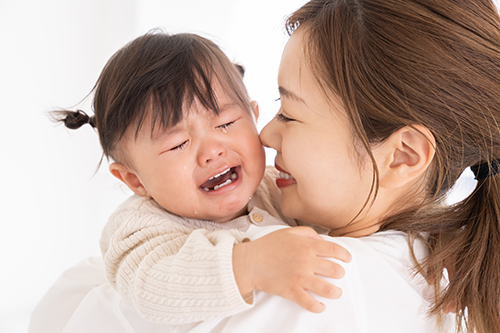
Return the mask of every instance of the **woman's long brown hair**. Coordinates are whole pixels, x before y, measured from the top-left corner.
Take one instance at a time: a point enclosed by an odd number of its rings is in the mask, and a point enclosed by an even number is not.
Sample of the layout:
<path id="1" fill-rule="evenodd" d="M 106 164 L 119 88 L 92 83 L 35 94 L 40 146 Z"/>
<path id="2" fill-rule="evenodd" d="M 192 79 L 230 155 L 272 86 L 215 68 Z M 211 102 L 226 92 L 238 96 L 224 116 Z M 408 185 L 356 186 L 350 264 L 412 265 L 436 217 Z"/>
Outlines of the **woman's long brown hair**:
<path id="1" fill-rule="evenodd" d="M 490 164 L 500 159 L 500 20 L 494 4 L 489 0 L 312 0 L 290 16 L 287 22 L 287 31 L 291 34 L 300 27 L 305 33 L 305 51 L 313 72 L 326 93 L 339 95 L 351 120 L 354 135 L 371 156 L 374 167 L 374 181 L 372 190 L 376 193 L 378 185 L 378 173 L 370 147 L 384 140 L 397 129 L 415 124 L 422 124 L 431 131 L 437 141 L 435 158 L 427 174 L 428 182 L 422 191 L 422 199 L 411 208 L 396 212 L 383 221 L 381 230 L 397 230 L 407 232 L 413 240 L 425 234 L 430 253 L 424 261 L 417 264 L 418 271 L 436 284 L 436 298 L 431 314 L 438 316 L 445 307 L 453 306 L 457 314 L 458 329 L 470 332 L 487 333 L 500 331 L 500 176 L 496 175 L 479 181 L 474 192 L 464 200 L 452 206 L 444 205 L 445 197 L 466 167 L 486 163 Z M 452 282 L 443 290 L 438 289 L 444 267 L 448 268 Z"/>

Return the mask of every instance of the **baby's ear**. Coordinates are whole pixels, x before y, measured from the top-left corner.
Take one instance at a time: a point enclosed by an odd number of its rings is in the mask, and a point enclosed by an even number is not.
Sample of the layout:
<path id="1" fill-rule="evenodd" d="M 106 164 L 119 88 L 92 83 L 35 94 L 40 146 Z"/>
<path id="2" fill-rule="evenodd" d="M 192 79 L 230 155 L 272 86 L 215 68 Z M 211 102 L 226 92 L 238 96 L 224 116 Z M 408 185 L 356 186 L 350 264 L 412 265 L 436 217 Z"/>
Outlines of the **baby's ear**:
<path id="1" fill-rule="evenodd" d="M 257 101 L 252 101 L 250 102 L 251 108 L 255 117 L 255 122 L 257 122 L 259 115 L 259 106 Z"/>
<path id="2" fill-rule="evenodd" d="M 149 196 L 147 190 L 142 183 L 136 173 L 126 166 L 120 163 L 115 162 L 110 165 L 109 169 L 112 174 L 117 178 L 127 185 L 133 192 L 140 196 Z"/>
<path id="3" fill-rule="evenodd" d="M 378 147 L 374 149 L 374 155 L 376 156 L 379 173 L 380 186 L 386 188 L 395 188 L 403 186 L 424 174 L 433 160 L 435 153 L 435 139 L 433 135 L 425 126 L 419 125 L 413 125 L 411 126 L 406 126 L 394 132 Z"/>

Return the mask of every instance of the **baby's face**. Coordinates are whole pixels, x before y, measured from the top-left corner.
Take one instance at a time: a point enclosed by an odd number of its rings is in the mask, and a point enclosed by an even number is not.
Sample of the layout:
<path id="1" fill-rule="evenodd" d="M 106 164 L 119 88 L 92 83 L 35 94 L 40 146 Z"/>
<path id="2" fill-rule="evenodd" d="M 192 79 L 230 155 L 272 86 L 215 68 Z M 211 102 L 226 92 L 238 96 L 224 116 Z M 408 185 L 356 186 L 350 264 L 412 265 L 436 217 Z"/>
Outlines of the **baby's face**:
<path id="1" fill-rule="evenodd" d="M 225 222 L 246 212 L 246 205 L 261 181 L 265 167 L 265 157 L 255 124 L 256 112 L 244 109 L 232 100 L 220 89 L 215 88 L 220 108 L 219 115 L 205 108 L 196 100 L 180 123 L 164 132 L 156 134 L 151 138 L 151 128 L 143 126 L 136 141 L 129 135 L 124 144 L 124 151 L 131 163 L 139 186 L 136 193 L 153 197 L 162 207 L 178 215 L 192 218 L 212 220 L 218 222 Z"/>

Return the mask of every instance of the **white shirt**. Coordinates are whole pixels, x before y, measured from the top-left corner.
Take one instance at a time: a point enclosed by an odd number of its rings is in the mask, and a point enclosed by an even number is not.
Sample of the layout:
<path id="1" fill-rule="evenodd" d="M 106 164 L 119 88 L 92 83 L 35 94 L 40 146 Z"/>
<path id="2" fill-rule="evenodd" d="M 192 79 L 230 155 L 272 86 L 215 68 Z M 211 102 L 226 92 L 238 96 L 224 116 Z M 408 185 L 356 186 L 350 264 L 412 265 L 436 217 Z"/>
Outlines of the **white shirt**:
<path id="1" fill-rule="evenodd" d="M 354 256 L 350 264 L 340 263 L 346 271 L 345 278 L 338 280 L 326 279 L 342 288 L 343 294 L 339 300 L 330 300 L 314 296 L 326 305 L 326 310 L 320 314 L 310 313 L 291 301 L 261 292 L 257 292 L 255 306 L 249 310 L 231 317 L 184 325 L 170 325 L 153 323 L 142 319 L 128 302 L 122 298 L 118 294 L 105 280 L 102 273 L 102 284 L 95 284 L 99 263 L 83 263 L 77 268 L 81 273 L 86 267 L 93 278 L 94 287 L 85 282 L 85 276 L 81 275 L 81 281 L 58 281 L 52 289 L 61 290 L 61 286 L 67 289 L 81 290 L 84 284 L 90 291 L 80 300 L 76 297 L 59 299 L 50 291 L 33 314 L 33 318 L 50 317 L 54 324 L 42 326 L 39 320 L 32 320 L 29 333 L 61 332 L 68 333 L 88 332 L 99 333 L 128 332 L 132 333 L 231 332 L 313 332 L 358 333 L 373 332 L 394 333 L 423 332 L 427 333 L 438 332 L 435 318 L 427 316 L 433 294 L 433 290 L 419 274 L 415 276 L 406 235 L 399 232 L 387 231 L 360 238 L 325 238 L 346 248 Z M 253 240 L 283 227 L 279 226 L 260 227 L 251 226 L 247 233 L 248 237 Z M 447 315 L 443 332 L 455 332 L 454 315 Z M 414 250 L 418 260 L 426 255 L 425 248 L 416 242 Z M 54 317 L 62 307 L 68 314 L 70 309 L 74 309 L 70 317 L 66 314 Z M 52 302 L 44 302 L 48 297 Z"/>

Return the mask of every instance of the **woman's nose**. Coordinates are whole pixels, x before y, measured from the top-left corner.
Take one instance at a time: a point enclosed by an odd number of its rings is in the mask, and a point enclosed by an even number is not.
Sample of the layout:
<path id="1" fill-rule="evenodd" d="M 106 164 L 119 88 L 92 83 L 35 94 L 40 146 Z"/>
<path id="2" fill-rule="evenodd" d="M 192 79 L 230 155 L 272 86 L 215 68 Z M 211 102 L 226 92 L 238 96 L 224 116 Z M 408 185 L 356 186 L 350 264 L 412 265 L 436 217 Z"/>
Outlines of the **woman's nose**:
<path id="1" fill-rule="evenodd" d="M 267 147 L 272 148 L 279 152 L 281 149 L 281 134 L 279 130 L 279 125 L 276 120 L 276 118 L 273 118 L 262 130 L 260 134 L 260 139 L 263 145 Z"/>
<path id="2" fill-rule="evenodd" d="M 226 155 L 226 150 L 223 144 L 216 140 L 208 138 L 204 138 L 202 142 L 199 149 L 198 157 L 198 161 L 199 165 L 203 167 L 216 160 Z"/>

